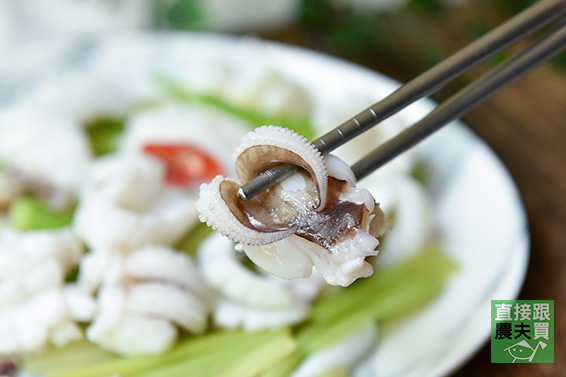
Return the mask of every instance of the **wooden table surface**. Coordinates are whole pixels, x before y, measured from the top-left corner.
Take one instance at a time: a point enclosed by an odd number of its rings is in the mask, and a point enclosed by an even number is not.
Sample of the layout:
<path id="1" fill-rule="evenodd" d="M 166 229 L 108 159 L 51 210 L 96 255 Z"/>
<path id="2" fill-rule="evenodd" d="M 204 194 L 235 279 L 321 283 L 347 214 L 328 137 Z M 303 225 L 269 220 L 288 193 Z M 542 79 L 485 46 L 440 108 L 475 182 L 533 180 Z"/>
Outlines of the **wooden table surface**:
<path id="1" fill-rule="evenodd" d="M 489 342 L 454 375 L 458 377 L 477 376 L 566 376 L 566 68 L 546 64 L 505 89 L 463 117 L 464 122 L 489 144 L 507 167 L 517 185 L 527 210 L 531 235 L 531 253 L 529 269 L 519 299 L 553 299 L 555 303 L 555 364 L 492 364 L 490 360 L 490 347 Z M 422 67 L 414 63 L 413 55 L 414 46 L 407 42 L 408 37 L 402 35 L 403 31 L 391 32 L 391 38 L 405 44 L 405 49 L 399 48 L 393 57 L 380 57 L 368 52 L 337 51 L 325 43 L 325 39 L 302 27 L 265 35 L 264 37 L 323 51 L 356 62 L 386 74 L 401 81 L 406 81 L 422 71 Z M 415 17 L 423 34 L 419 38 L 429 38 L 440 44 L 445 53 L 452 52 L 469 42 L 469 35 L 464 36 L 459 27 L 463 19 L 469 20 L 474 14 L 497 20 L 506 17 L 496 11 L 485 13 L 486 9 L 468 8 L 437 18 L 427 15 Z M 458 87 L 447 89 L 440 97 L 448 95 Z M 478 76 L 478 72 L 463 80 Z"/>

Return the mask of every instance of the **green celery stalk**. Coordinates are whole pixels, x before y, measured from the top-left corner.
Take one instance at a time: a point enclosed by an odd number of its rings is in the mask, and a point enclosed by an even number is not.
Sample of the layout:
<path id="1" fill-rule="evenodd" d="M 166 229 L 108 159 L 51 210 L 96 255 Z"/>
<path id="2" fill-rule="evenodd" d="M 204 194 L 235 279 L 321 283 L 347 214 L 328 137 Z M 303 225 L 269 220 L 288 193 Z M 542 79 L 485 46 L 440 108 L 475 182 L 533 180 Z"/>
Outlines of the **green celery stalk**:
<path id="1" fill-rule="evenodd" d="M 367 321 L 382 322 L 401 316 L 430 302 L 442 292 L 446 280 L 456 268 L 454 263 L 438 250 L 428 250 L 405 262 L 398 266 L 393 267 L 389 274 L 384 273 L 384 277 L 378 279 L 380 272 L 376 273 L 375 283 L 370 281 L 360 286 L 356 301 L 349 301 L 350 287 L 344 290 L 334 296 L 315 304 L 312 321 L 302 328 L 298 335 L 299 346 L 307 353 L 323 349 L 363 326 Z M 328 316 L 322 316 L 320 307 L 332 313 Z M 314 317 L 314 311 L 318 312 L 318 317 Z"/>
<path id="2" fill-rule="evenodd" d="M 369 301 L 379 301 L 381 296 L 412 279 L 420 279 L 429 277 L 433 279 L 437 278 L 443 281 L 455 271 L 457 267 L 436 245 L 429 245 L 411 258 L 395 266 L 376 270 L 372 276 L 367 278 L 358 280 L 354 284 L 334 295 L 323 298 L 314 305 L 311 314 L 311 320 L 317 322 L 329 322 L 344 316 L 365 306 Z"/>
<path id="3" fill-rule="evenodd" d="M 297 344 L 295 340 L 289 332 L 284 336 L 278 337 L 265 344 L 258 347 L 247 354 L 242 358 L 231 368 L 217 377 L 231 377 L 236 376 L 247 377 L 245 376 L 254 377 L 269 369 L 287 357 L 297 349 Z"/>
<path id="4" fill-rule="evenodd" d="M 258 376 L 263 377 L 288 377 L 294 371 L 301 361 L 305 358 L 305 354 L 298 348 L 274 365 L 269 369 Z"/>
<path id="5" fill-rule="evenodd" d="M 387 294 L 378 296 L 364 307 L 354 309 L 347 315 L 331 322 L 318 323 L 314 322 L 303 330 L 298 336 L 299 346 L 308 353 L 324 349 L 362 327 L 367 321 L 378 322 L 386 321 L 421 307 L 435 298 L 442 291 L 444 284 L 438 281 L 425 279 L 401 285 L 394 290 L 389 290 Z"/>
<path id="6" fill-rule="evenodd" d="M 239 371 L 239 363 L 249 355 L 257 351 L 263 347 L 266 347 L 274 352 L 278 352 L 278 348 L 284 343 L 287 348 L 291 341 L 294 342 L 290 334 L 288 329 L 279 329 L 270 331 L 251 334 L 245 334 L 239 341 L 224 345 L 213 351 L 196 357 L 183 360 L 158 368 L 153 368 L 143 373 L 135 374 L 136 377 L 159 377 L 163 376 L 172 377 L 184 377 L 189 375 L 193 375 L 201 377 L 215 377 L 225 375 L 230 372 L 231 368 L 237 368 Z"/>
<path id="7" fill-rule="evenodd" d="M 190 102 L 198 102 L 218 109 L 248 121 L 254 128 L 264 125 L 277 125 L 289 128 L 294 130 L 310 140 L 314 137 L 314 130 L 307 116 L 289 115 L 279 115 L 264 113 L 257 110 L 234 105 L 216 96 L 210 95 L 203 95 L 192 92 L 169 77 L 164 75 L 156 75 L 155 80 L 160 87 L 173 97 L 179 100 Z"/>
<path id="8" fill-rule="evenodd" d="M 73 342 L 64 347 L 59 347 L 51 346 L 39 354 L 33 354 L 28 356 L 23 359 L 23 369 L 33 375 L 52 375 L 65 372 L 74 369 L 78 366 L 86 367 L 103 363 L 111 362 L 118 359 L 118 356 L 110 352 L 103 350 L 98 346 L 85 340 Z M 83 376 L 76 373 L 75 376 Z"/>
<path id="9" fill-rule="evenodd" d="M 10 226 L 19 231 L 47 229 L 54 229 L 70 225 L 73 217 L 74 208 L 62 211 L 57 211 L 52 209 L 44 203 L 36 199 L 28 197 L 21 197 L 10 206 L 8 218 Z"/>
<path id="10" fill-rule="evenodd" d="M 187 359 L 194 358 L 211 353 L 227 345 L 236 344 L 246 338 L 248 335 L 240 331 L 224 331 L 220 332 L 210 333 L 204 336 L 190 338 L 182 342 L 174 348 L 162 355 L 148 356 L 117 357 L 114 359 L 92 365 L 81 365 L 81 363 L 73 363 L 72 358 L 69 362 L 76 366 L 63 372 L 49 373 L 44 377 L 103 377 L 115 374 L 125 377 L 133 376 L 149 369 L 162 367 Z"/>

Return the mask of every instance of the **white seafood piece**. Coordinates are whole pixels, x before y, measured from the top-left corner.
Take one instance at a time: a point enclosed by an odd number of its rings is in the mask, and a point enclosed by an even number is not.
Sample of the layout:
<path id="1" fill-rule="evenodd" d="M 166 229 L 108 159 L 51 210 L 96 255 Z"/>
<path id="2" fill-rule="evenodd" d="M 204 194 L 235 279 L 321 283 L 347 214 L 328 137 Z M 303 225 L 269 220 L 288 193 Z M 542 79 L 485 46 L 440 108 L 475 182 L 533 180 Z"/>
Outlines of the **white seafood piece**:
<path id="1" fill-rule="evenodd" d="M 387 228 L 383 213 L 368 190 L 354 188 L 355 178 L 350 168 L 336 157 L 328 156 L 325 160 L 311 143 L 291 131 L 273 126 L 264 126 L 244 137 L 236 152 L 236 172 L 241 182 L 247 182 L 269 167 L 280 162 L 288 162 L 304 168 L 308 174 L 300 172 L 246 202 L 241 201 L 237 196 L 239 182 L 218 176 L 209 184 L 203 184 L 196 205 L 201 220 L 235 242 L 241 243 L 248 256 L 263 269 L 285 279 L 294 279 L 310 276 L 314 265 L 329 284 L 347 286 L 357 278 L 370 275 L 373 269 L 364 259 L 377 254 L 378 238 Z M 327 165 L 331 175 L 327 174 Z"/>
<path id="2" fill-rule="evenodd" d="M 89 256 L 88 264 L 81 264 L 77 285 L 86 289 L 94 290 L 99 287 L 96 302 L 96 309 L 91 324 L 87 329 L 87 338 L 105 348 L 121 354 L 160 353 L 170 347 L 176 339 L 179 327 L 192 333 L 199 334 L 206 329 L 208 316 L 211 310 L 209 299 L 210 290 L 189 257 L 164 246 L 154 246 L 148 245 L 124 254 L 99 252 L 95 251 Z M 132 323 L 139 323 L 141 327 L 139 335 L 133 331 Z M 138 342 L 128 343 L 127 339 Z"/>
<path id="3" fill-rule="evenodd" d="M 300 302 L 309 303 L 316 299 L 322 291 L 328 290 L 332 290 L 333 287 L 329 287 L 324 279 L 316 269 L 313 269 L 312 273 L 309 277 L 298 279 L 289 280 L 280 278 L 272 274 L 266 274 L 267 277 L 277 281 L 280 284 L 287 288 L 296 299 Z"/>
<path id="4" fill-rule="evenodd" d="M 128 284 L 132 281 L 160 281 L 193 292 L 206 301 L 210 293 L 210 287 L 206 283 L 191 258 L 184 254 L 162 245 L 146 245 L 139 248 L 125 252 L 97 249 L 85 255 L 81 260 L 76 284 L 83 290 L 92 294 L 103 284 L 110 285 L 119 285 Z"/>
<path id="5" fill-rule="evenodd" d="M 371 323 L 367 323 L 358 330 L 325 349 L 310 354 L 297 368 L 291 375 L 291 377 L 316 377 L 334 368 L 344 368 L 350 371 L 357 366 L 367 355 L 374 347 L 377 339 L 377 327 Z"/>
<path id="6" fill-rule="evenodd" d="M 196 47 L 199 51 L 199 59 L 183 59 L 182 63 L 176 61 L 176 64 L 181 64 L 185 69 L 175 71 L 171 76 L 179 86 L 185 88 L 196 93 L 205 93 L 214 96 L 219 96 L 228 81 L 233 79 L 232 67 L 233 63 L 223 59 L 224 52 L 220 50 L 208 48 L 209 42 L 205 39 L 199 41 L 195 40 L 193 41 Z M 171 57 L 180 56 L 186 56 L 188 52 L 185 44 L 181 41 L 172 41 L 170 45 Z M 132 43 L 129 40 L 128 45 Z"/>
<path id="7" fill-rule="evenodd" d="M 314 265 L 313 257 L 308 254 L 310 250 L 314 248 L 312 255 L 316 258 L 317 254 L 321 250 L 310 242 L 300 237 L 291 235 L 284 239 L 270 244 L 257 246 L 247 245 L 242 246 L 247 256 L 258 266 L 272 274 L 282 279 L 293 279 L 306 278 L 311 276 Z"/>
<path id="8" fill-rule="evenodd" d="M 268 114 L 277 115 L 286 115 L 290 114 L 299 115 L 305 115 L 309 114 L 312 106 L 310 97 L 306 91 L 301 86 L 290 79 L 285 77 L 278 72 L 268 67 L 257 68 L 257 64 L 247 64 L 244 62 L 239 69 L 235 70 L 234 78 L 226 82 L 220 95 L 224 99 L 229 102 L 247 108 L 257 109 Z"/>
<path id="9" fill-rule="evenodd" d="M 282 285 L 271 279 L 267 279 L 260 274 L 254 272 L 243 265 L 236 255 L 233 242 L 227 238 L 216 233 L 205 239 L 198 250 L 197 261 L 203 276 L 211 286 L 220 292 L 223 297 L 251 306 L 265 308 L 289 307 L 297 304 L 296 298 Z"/>
<path id="10" fill-rule="evenodd" d="M 11 202 L 18 199 L 23 194 L 32 196 L 46 204 L 50 209 L 64 211 L 70 209 L 76 203 L 76 194 L 73 187 L 67 186 L 55 185 L 52 181 L 46 180 L 50 177 L 34 176 L 15 166 L 12 165 L 0 172 L 0 207 L 8 207 Z"/>
<path id="11" fill-rule="evenodd" d="M 62 345 L 82 337 L 82 333 L 70 317 L 61 289 L 51 288 L 40 292 L 22 303 L 0 310 L 0 355 L 14 355 L 40 351 L 50 342 L 58 345 Z"/>
<path id="12" fill-rule="evenodd" d="M 6 166 L 20 171 L 28 177 L 34 179 L 41 180 L 65 190 L 75 191 L 84 177 L 84 173 L 93 158 L 86 137 L 81 129 L 75 127 L 72 123 L 54 116 L 41 116 L 28 109 L 29 113 L 5 114 L 0 113 L 0 123 L 4 123 L 0 130 L 0 158 Z"/>
<path id="13" fill-rule="evenodd" d="M 95 77 L 91 74 L 78 73 L 56 76 L 48 80 L 44 80 L 39 86 L 7 107 L 0 109 L 0 159 L 6 166 L 16 169 L 29 179 L 43 181 L 60 189 L 74 193 L 85 178 L 84 174 L 93 158 L 90 144 L 84 130 L 87 121 L 101 114 L 106 115 L 119 115 L 125 113 L 133 101 L 121 94 L 121 89 L 100 77 Z"/>
<path id="14" fill-rule="evenodd" d="M 99 307 L 97 316 L 86 331 L 87 338 L 101 347 L 124 355 L 145 354 L 159 354 L 170 348 L 177 338 L 177 328 L 165 318 L 154 318 L 150 316 L 125 313 L 126 293 L 121 287 L 109 287 L 101 290 L 98 295 Z"/>
<path id="15" fill-rule="evenodd" d="M 139 153 L 148 144 L 164 143 L 193 145 L 206 151 L 224 167 L 228 170 L 232 167 L 231 152 L 237 145 L 238 140 L 249 130 L 250 126 L 247 122 L 214 109 L 195 104 L 180 103 L 171 103 L 165 105 L 136 112 L 132 117 L 128 118 L 125 130 L 120 142 L 120 149 L 129 153 Z"/>
<path id="16" fill-rule="evenodd" d="M 67 307 L 72 318 L 78 322 L 85 323 L 91 320 L 95 314 L 96 306 L 95 300 L 91 293 L 76 283 L 69 283 L 64 286 L 63 291 L 63 295 Z"/>
<path id="17" fill-rule="evenodd" d="M 0 335 L 0 354 L 14 355 L 39 351 L 49 343 L 62 345 L 82 337 L 82 332 L 73 319 L 64 297 L 65 276 L 70 269 L 76 266 L 84 248 L 67 228 L 51 231 L 32 231 L 20 233 L 6 227 L 0 229 Z"/>
<path id="18" fill-rule="evenodd" d="M 202 185 L 196 207 L 200 214 L 199 219 L 234 241 L 249 245 L 256 245 L 272 243 L 285 238 L 297 231 L 297 225 L 291 223 L 297 216 L 298 211 L 322 210 L 326 204 L 326 198 L 328 181 L 326 167 L 319 151 L 303 137 L 289 129 L 272 126 L 262 126 L 244 137 L 236 151 L 236 173 L 241 182 L 247 182 L 269 167 L 279 162 L 287 162 L 300 166 L 311 174 L 316 192 L 304 190 L 294 190 L 302 192 L 303 202 L 299 206 L 288 198 L 282 198 L 268 208 L 263 204 L 264 193 L 249 201 L 254 207 L 254 213 L 243 213 L 238 209 L 239 201 L 236 195 L 239 186 L 238 182 L 218 176 L 211 183 Z M 257 217 L 265 217 L 269 215 L 264 212 L 279 207 L 274 220 L 279 223 L 262 226 Z"/>
<path id="19" fill-rule="evenodd" d="M 63 75 L 54 75 L 43 81 L 32 91 L 21 97 L 6 110 L 12 113 L 27 113 L 39 121 L 44 118 L 51 119 L 58 119 L 79 129 L 83 128 L 84 122 L 100 115 L 118 115 L 126 113 L 129 108 L 139 100 L 126 94 L 126 90 L 109 79 L 103 74 L 77 70 Z M 45 123 L 39 123 L 45 127 Z"/>
<path id="20" fill-rule="evenodd" d="M 194 334 L 200 334 L 205 330 L 208 310 L 207 306 L 200 297 L 190 291 L 171 284 L 155 282 L 133 284 L 129 288 L 126 300 L 126 308 L 129 312 L 152 317 L 159 317 L 168 319 Z"/>
<path id="21" fill-rule="evenodd" d="M 348 286 L 358 278 L 370 276 L 373 272 L 373 266 L 364 259 L 368 257 L 377 255 L 375 249 L 379 243 L 376 238 L 363 231 L 356 231 L 350 240 L 335 244 L 331 252 L 321 246 L 292 234 L 287 238 L 272 244 L 257 246 L 245 245 L 244 249 L 249 258 L 261 268 L 283 279 L 295 279 L 310 276 L 314 266 L 327 283 L 333 285 Z M 293 250 L 290 256 L 285 252 L 289 250 Z M 302 263 L 296 264 L 297 259 Z"/>
<path id="22" fill-rule="evenodd" d="M 293 286 L 284 281 L 276 279 L 259 271 L 253 271 L 244 265 L 234 250 L 234 242 L 216 232 L 204 241 L 198 249 L 197 262 L 204 277 L 210 285 L 218 291 L 220 297 L 214 306 L 214 320 L 218 325 L 228 328 L 240 327 L 246 330 L 252 331 L 297 323 L 304 319 L 308 314 L 308 307 L 307 302 L 315 296 L 317 292 L 311 292 L 321 287 L 308 280 L 304 280 L 308 291 L 307 299 L 300 291 L 299 283 Z"/>
<path id="23" fill-rule="evenodd" d="M 309 310 L 307 305 L 299 305 L 286 308 L 267 309 L 247 306 L 240 303 L 225 299 L 221 299 L 217 303 L 214 310 L 214 322 L 224 328 L 233 329 L 240 328 L 248 332 L 260 331 L 298 323 L 305 319 L 308 315 Z"/>
<path id="24" fill-rule="evenodd" d="M 171 244 L 178 240 L 198 219 L 193 206 L 193 199 L 182 191 L 166 187 L 164 181 L 164 168 L 160 161 L 149 156 L 139 155 L 113 155 L 101 159 L 95 163 L 92 180 L 83 191 L 79 205 L 76 210 L 73 227 L 77 234 L 84 239 L 88 246 L 95 249 L 133 248 L 150 243 Z"/>
<path id="25" fill-rule="evenodd" d="M 19 274 L 0 280 L 0 309 L 7 308 L 24 302 L 40 292 L 49 289 L 60 289 L 64 281 L 64 274 L 60 265 L 52 259 L 43 262 Z"/>
<path id="26" fill-rule="evenodd" d="M 77 265 L 84 251 L 82 244 L 75 236 L 70 229 L 66 227 L 54 230 L 37 230 L 33 231 L 19 232 L 7 227 L 0 228 L 0 279 L 22 273 L 30 268 L 50 259 L 54 260 L 66 271 Z"/>
<path id="27" fill-rule="evenodd" d="M 80 242 L 76 239 L 68 228 L 53 230 L 30 231 L 20 233 L 6 227 L 0 229 L 0 308 L 5 307 L 24 301 L 39 292 L 54 287 L 62 287 L 66 273 L 72 268 L 78 265 L 80 258 L 84 251 Z"/>
<path id="28" fill-rule="evenodd" d="M 77 323 L 72 320 L 66 320 L 59 323 L 54 326 L 51 332 L 50 342 L 54 345 L 58 347 L 62 347 L 74 341 L 79 340 L 84 338 L 83 331 L 81 327 Z"/>
<path id="29" fill-rule="evenodd" d="M 115 253 L 108 251 L 102 251 L 98 248 L 95 252 L 90 252 L 84 255 L 79 264 L 79 272 L 77 278 L 77 286 L 82 290 L 92 295 L 94 295 L 103 282 L 104 278 L 109 272 L 109 267 L 118 256 L 114 255 Z"/>
<path id="30" fill-rule="evenodd" d="M 186 255 L 169 248 L 149 245 L 138 249 L 129 254 L 124 263 L 124 273 L 132 279 L 141 280 L 153 280 L 165 282 L 169 284 L 194 293 L 201 299 L 206 301 L 209 297 L 211 293 L 210 288 L 201 275 L 192 259 Z"/>

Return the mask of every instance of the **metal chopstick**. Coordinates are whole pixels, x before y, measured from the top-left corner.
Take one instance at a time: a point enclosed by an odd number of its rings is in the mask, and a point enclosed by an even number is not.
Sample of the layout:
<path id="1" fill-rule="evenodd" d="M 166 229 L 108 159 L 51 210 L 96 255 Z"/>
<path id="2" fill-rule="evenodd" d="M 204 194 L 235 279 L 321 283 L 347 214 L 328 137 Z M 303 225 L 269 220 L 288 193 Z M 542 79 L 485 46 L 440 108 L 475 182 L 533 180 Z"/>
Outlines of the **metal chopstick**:
<path id="1" fill-rule="evenodd" d="M 446 124 L 458 118 L 469 110 L 487 99 L 496 92 L 514 80 L 524 75 L 539 65 L 566 49 L 566 19 L 561 26 L 529 47 L 488 72 L 438 106 L 424 118 L 386 142 L 382 144 L 352 166 L 353 171 L 357 179 L 363 178 L 395 157 L 413 146 Z"/>
<path id="2" fill-rule="evenodd" d="M 423 97 L 436 92 L 456 77 L 538 30 L 563 17 L 566 12 L 566 0 L 542 0 L 505 22 L 490 32 L 399 88 L 388 96 L 355 116 L 321 137 L 312 142 L 324 155 L 364 132 L 408 105 Z M 246 200 L 275 184 L 297 171 L 295 166 L 287 164 L 280 164 L 262 173 L 238 189 L 238 195 L 241 199 Z M 397 139 L 395 143 L 390 144 L 388 155 L 394 153 L 398 154 L 408 148 L 400 148 L 402 139 Z M 359 162 L 358 169 L 364 176 L 368 174 L 370 156 Z M 474 101 L 472 105 L 462 107 L 463 111 L 458 111 L 459 116 L 478 103 Z M 408 138 L 416 142 L 434 131 L 425 132 L 423 137 L 414 137 Z M 428 128 L 438 129 L 440 127 L 431 127 L 432 120 L 427 120 Z M 438 112 L 432 119 L 440 119 Z M 386 155 L 383 147 L 381 154 Z M 447 114 L 445 109 L 441 114 Z"/>

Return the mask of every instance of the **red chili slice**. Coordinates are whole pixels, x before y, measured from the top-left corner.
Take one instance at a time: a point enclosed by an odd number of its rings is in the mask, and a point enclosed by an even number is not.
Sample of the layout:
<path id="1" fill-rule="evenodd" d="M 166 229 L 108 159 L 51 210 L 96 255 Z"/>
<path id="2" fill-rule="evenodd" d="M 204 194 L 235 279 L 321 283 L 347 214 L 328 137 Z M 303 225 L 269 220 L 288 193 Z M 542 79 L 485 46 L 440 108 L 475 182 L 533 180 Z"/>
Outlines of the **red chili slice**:
<path id="1" fill-rule="evenodd" d="M 145 152 L 158 158 L 166 164 L 166 180 L 168 184 L 179 186 L 186 186 L 206 182 L 212 179 L 223 171 L 220 163 L 208 153 L 197 147 L 191 144 L 185 143 L 152 143 L 144 146 L 144 152 Z"/>

